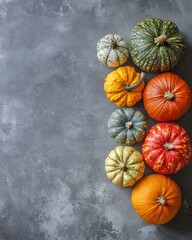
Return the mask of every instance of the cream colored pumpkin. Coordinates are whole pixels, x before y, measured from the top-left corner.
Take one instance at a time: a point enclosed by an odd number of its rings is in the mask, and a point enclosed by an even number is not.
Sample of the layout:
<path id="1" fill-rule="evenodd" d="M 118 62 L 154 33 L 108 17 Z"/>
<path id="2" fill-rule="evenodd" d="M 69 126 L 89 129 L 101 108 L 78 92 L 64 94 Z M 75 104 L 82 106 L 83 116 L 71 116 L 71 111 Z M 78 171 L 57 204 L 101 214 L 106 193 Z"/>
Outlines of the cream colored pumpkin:
<path id="1" fill-rule="evenodd" d="M 117 67 L 121 65 L 127 61 L 129 55 L 128 48 L 128 44 L 123 38 L 123 37 L 117 34 L 109 34 L 102 38 L 101 38 L 97 44 L 97 56 L 100 62 L 107 65 L 109 67 Z"/>
<path id="2" fill-rule="evenodd" d="M 138 180 L 143 176 L 145 169 L 145 165 L 144 163 L 142 154 L 136 150 L 132 147 L 128 146 L 119 146 L 115 148 L 115 149 L 111 151 L 105 161 L 105 170 L 108 178 L 116 185 L 126 187 L 131 186 Z"/>

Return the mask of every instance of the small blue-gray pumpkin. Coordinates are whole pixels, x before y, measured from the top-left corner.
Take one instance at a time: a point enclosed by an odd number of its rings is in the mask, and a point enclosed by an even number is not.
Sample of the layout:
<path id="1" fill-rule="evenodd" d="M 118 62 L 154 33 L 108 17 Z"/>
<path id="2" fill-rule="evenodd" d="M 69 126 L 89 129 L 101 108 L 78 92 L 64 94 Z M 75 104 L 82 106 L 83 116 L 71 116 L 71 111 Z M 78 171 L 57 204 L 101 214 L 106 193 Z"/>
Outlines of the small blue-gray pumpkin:
<path id="1" fill-rule="evenodd" d="M 132 145 L 138 142 L 142 141 L 146 133 L 146 130 L 148 126 L 148 123 L 146 122 L 146 118 L 141 111 L 136 111 L 132 108 L 124 107 L 125 108 L 120 108 L 114 111 L 111 116 L 108 122 L 108 132 L 111 137 L 115 139 L 117 143 L 122 144 Z"/>

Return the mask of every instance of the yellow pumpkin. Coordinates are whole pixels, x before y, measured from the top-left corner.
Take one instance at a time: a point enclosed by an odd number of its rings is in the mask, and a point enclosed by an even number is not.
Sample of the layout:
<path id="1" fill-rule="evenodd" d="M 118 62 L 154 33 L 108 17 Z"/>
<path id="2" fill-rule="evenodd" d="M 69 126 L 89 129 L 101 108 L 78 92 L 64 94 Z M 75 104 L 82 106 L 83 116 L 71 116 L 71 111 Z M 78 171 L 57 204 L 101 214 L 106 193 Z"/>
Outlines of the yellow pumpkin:
<path id="1" fill-rule="evenodd" d="M 106 93 L 108 99 L 113 102 L 118 106 L 126 106 L 130 107 L 134 105 L 139 101 L 142 99 L 142 92 L 144 88 L 144 83 L 143 79 L 145 74 L 142 72 L 140 73 L 136 72 L 134 68 L 129 66 L 125 66 L 127 67 L 120 67 L 116 70 L 108 74 L 105 80 L 104 87 L 104 89 Z"/>
<path id="2" fill-rule="evenodd" d="M 117 147 L 111 151 L 105 161 L 105 170 L 108 178 L 116 185 L 126 187 L 131 186 L 144 175 L 145 165 L 144 163 L 142 154 L 136 150 L 132 147 L 128 146 L 119 146 Z"/>

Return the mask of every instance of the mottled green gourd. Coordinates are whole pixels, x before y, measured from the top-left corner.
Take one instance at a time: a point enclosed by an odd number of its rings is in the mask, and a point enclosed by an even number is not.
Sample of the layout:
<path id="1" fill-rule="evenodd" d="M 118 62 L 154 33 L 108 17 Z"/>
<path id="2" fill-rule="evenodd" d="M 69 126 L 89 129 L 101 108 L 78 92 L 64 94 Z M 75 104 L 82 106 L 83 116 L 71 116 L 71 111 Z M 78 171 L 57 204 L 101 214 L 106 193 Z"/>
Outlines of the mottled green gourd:
<path id="1" fill-rule="evenodd" d="M 130 53 L 132 57 L 135 64 L 141 69 L 147 72 L 166 71 L 174 68 L 183 54 L 185 46 L 184 39 L 179 30 L 176 24 L 168 20 L 164 20 L 153 18 L 151 18 L 137 24 L 133 29 L 131 33 L 130 49 Z"/>
<path id="2" fill-rule="evenodd" d="M 113 112 L 108 122 L 108 132 L 111 137 L 115 139 L 117 143 L 122 144 L 132 145 L 138 142 L 142 141 L 145 135 L 148 124 L 145 117 L 142 112 L 138 111 L 136 111 L 132 108 L 125 107 L 117 109 Z"/>

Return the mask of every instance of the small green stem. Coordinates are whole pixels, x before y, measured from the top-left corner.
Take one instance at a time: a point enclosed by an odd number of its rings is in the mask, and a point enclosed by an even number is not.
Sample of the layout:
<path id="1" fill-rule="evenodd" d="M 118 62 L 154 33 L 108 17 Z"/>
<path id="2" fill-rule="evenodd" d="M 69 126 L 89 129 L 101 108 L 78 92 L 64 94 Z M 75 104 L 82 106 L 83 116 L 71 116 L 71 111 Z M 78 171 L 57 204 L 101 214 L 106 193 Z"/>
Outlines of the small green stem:
<path id="1" fill-rule="evenodd" d="M 114 49 L 117 47 L 117 43 L 114 41 L 112 41 L 111 44 L 111 48 Z"/>
<path id="2" fill-rule="evenodd" d="M 125 90 L 129 92 L 130 91 L 137 88 L 143 81 L 143 79 L 145 75 L 145 73 L 143 72 L 141 72 L 139 81 L 134 85 L 131 86 L 127 85 L 125 86 Z"/>

